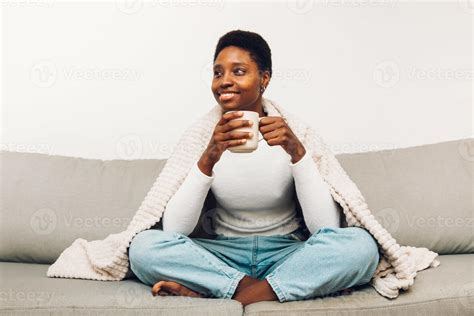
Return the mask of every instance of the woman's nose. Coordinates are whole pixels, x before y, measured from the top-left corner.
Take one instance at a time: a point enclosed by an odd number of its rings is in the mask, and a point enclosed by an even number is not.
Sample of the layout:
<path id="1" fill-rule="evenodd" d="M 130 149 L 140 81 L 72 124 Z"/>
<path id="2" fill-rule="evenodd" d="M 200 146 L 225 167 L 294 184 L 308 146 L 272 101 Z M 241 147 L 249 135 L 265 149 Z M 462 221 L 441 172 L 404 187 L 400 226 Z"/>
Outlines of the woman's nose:
<path id="1" fill-rule="evenodd" d="M 222 77 L 221 83 L 221 87 L 224 86 L 231 86 L 233 83 L 230 77 L 230 75 L 225 73 Z"/>

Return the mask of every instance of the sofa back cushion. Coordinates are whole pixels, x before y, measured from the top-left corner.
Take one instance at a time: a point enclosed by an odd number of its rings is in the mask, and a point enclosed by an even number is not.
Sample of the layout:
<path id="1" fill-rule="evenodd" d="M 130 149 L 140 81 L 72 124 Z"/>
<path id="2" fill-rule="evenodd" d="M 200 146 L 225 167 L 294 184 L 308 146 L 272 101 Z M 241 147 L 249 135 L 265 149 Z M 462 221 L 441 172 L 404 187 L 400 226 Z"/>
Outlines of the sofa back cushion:
<path id="1" fill-rule="evenodd" d="M 166 159 L 126 160 L 101 160 L 2 151 L 0 155 L 0 241 L 0 261 L 8 261 L 42 263 L 53 263 L 64 249 L 71 245 L 77 237 L 90 241 L 103 239 L 110 234 L 124 231 L 165 164 Z M 372 213 L 400 244 L 428 248 L 441 254 L 473 252 L 473 186 L 474 142 L 470 139 L 400 149 L 361 153 L 341 154 L 336 156 L 350 177 L 357 185 L 366 199 Z"/>
<path id="2" fill-rule="evenodd" d="M 1 151 L 0 156 L 1 191 L 0 208 L 0 261 L 47 263 L 53 263 L 64 249 L 71 245 L 76 238 L 83 238 L 89 241 L 103 239 L 110 234 L 124 231 L 167 160 L 111 160 L 107 161 L 40 154 Z"/>
<path id="3" fill-rule="evenodd" d="M 346 172 L 357 185 L 365 198 L 372 213 L 401 245 L 424 247 L 441 254 L 468 253 L 474 252 L 473 216 L 474 208 L 473 203 L 474 139 L 465 139 L 400 149 L 338 155 L 337 158 Z"/>

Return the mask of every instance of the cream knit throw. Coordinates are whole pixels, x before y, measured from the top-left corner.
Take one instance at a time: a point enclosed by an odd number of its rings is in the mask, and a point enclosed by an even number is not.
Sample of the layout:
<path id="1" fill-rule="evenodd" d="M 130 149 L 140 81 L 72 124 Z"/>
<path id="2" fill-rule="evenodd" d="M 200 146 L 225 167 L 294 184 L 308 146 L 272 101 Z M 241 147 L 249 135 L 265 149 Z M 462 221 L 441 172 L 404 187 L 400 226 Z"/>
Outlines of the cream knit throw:
<path id="1" fill-rule="evenodd" d="M 154 226 L 161 218 L 167 203 L 183 182 L 192 166 L 199 160 L 209 141 L 215 126 L 224 112 L 217 103 L 212 109 L 193 123 L 184 133 L 125 231 L 109 235 L 103 240 L 87 241 L 81 238 L 76 239 L 73 244 L 64 250 L 55 263 L 50 266 L 47 272 L 48 277 L 75 278 L 107 281 L 123 280 L 129 270 L 127 248 L 135 235 Z M 373 235 L 379 244 L 380 260 L 375 273 L 369 284 L 382 295 L 388 298 L 397 298 L 400 289 L 406 290 L 413 284 L 417 271 L 437 266 L 441 263 L 435 259 L 439 255 L 425 248 L 402 246 L 381 226 L 371 213 L 360 191 L 350 179 L 328 147 L 310 126 L 269 99 L 263 98 L 263 107 L 268 116 L 282 116 L 290 128 L 311 154 L 323 179 L 329 186 L 333 199 L 341 205 L 349 226 L 356 226 L 365 228 Z"/>

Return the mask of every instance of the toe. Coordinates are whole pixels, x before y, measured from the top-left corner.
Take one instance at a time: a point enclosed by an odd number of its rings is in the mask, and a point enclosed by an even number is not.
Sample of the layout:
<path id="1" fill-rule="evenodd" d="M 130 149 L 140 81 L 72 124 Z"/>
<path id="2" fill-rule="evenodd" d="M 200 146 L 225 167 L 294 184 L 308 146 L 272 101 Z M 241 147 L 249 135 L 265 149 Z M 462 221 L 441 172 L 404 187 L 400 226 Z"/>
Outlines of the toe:
<path id="1" fill-rule="evenodd" d="M 160 281 L 155 284 L 154 284 L 152 288 L 152 292 L 153 296 L 156 296 L 160 291 L 164 283 L 164 281 Z"/>

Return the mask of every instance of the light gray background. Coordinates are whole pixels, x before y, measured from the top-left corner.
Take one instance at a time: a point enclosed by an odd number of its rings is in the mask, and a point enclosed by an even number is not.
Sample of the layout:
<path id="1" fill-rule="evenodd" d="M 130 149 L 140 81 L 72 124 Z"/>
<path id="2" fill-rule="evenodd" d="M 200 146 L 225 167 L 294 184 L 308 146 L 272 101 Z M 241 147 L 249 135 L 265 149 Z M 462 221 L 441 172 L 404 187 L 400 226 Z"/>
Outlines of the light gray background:
<path id="1" fill-rule="evenodd" d="M 238 28 L 257 32 L 266 39 L 272 50 L 274 75 L 265 95 L 301 117 L 318 131 L 335 153 L 390 149 L 472 137 L 472 22 L 474 7 L 470 0 L 412 2 L 391 0 L 266 1 L 262 2 L 207 0 L 103 1 L 75 2 L 52 0 L 2 1 L 2 108 L 1 149 L 105 159 L 167 158 L 186 127 L 216 104 L 210 89 L 212 56 L 219 37 L 228 31 Z"/>

